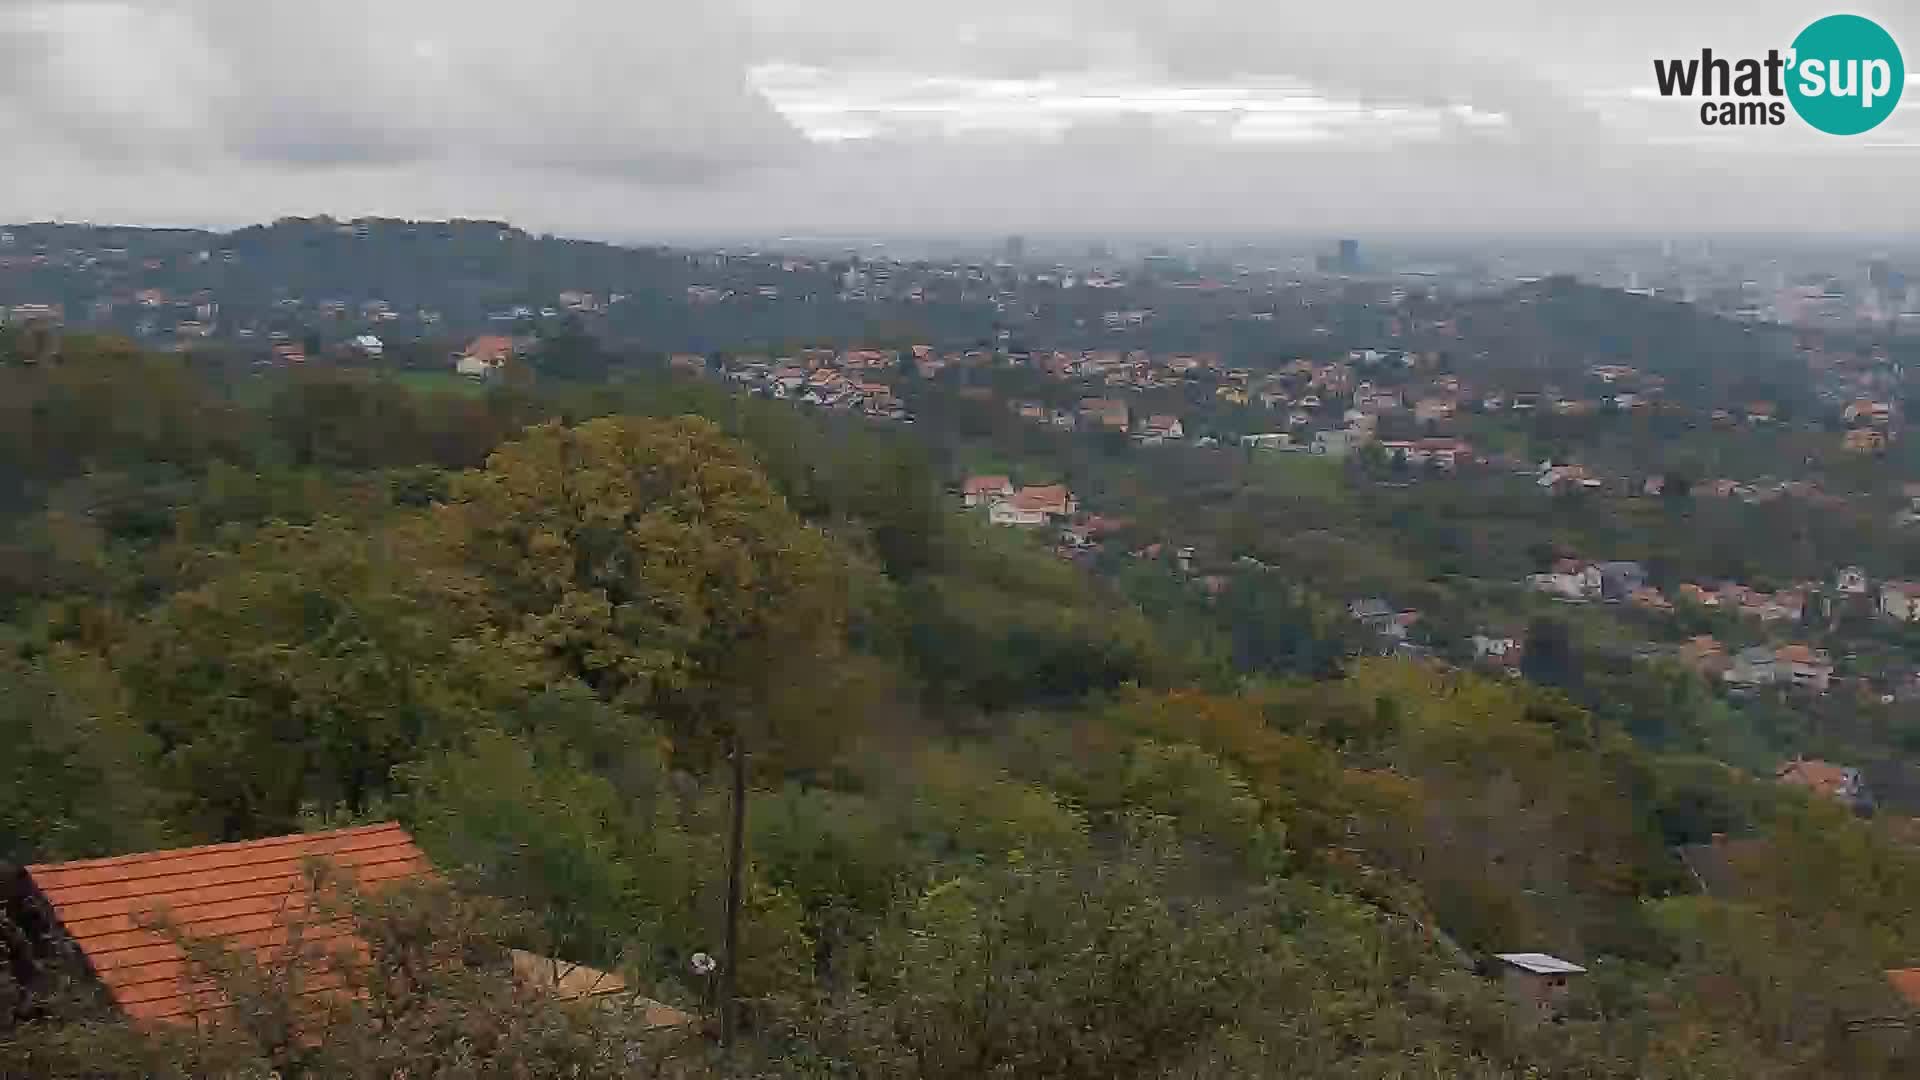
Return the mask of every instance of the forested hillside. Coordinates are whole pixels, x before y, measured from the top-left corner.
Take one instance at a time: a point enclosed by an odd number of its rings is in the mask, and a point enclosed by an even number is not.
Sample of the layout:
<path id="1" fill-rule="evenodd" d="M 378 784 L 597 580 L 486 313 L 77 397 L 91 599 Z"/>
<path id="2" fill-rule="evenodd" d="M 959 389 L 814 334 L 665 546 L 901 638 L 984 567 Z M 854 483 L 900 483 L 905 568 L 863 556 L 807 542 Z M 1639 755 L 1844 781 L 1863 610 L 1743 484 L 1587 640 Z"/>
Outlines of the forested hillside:
<path id="1" fill-rule="evenodd" d="M 1314 596 L 1279 588 L 1228 593 L 1225 624 L 1134 568 L 1087 569 L 955 509 L 944 493 L 958 443 L 632 370 L 618 383 L 495 384 L 481 394 L 421 392 L 374 372 L 321 369 L 221 382 L 180 357 L 72 335 L 53 359 L 16 357 L 0 371 L 0 601 L 0 863 L 19 865 L 399 819 L 440 871 L 419 893 L 355 901 L 374 964 L 324 1039 L 305 1034 L 289 980 L 224 968 L 245 1020 L 200 1033 L 130 1027 L 43 956 L 17 909 L 0 940 L 0 1076 L 589 1075 L 951 1077 L 1901 1077 L 1920 1071 L 1920 1039 L 1883 972 L 1920 965 L 1920 855 L 1896 820 L 1867 821 L 1581 706 L 1559 688 L 1353 654 Z M 713 1036 L 671 1041 L 634 1031 L 630 1017 L 521 995 L 498 971 L 508 946 L 619 970 L 651 996 L 700 1014 Z M 1519 1019 L 1489 957 L 1547 951 L 1585 966 L 1557 1023 Z M 1103 475 L 1149 516 L 1196 512 L 1177 463 Z M 732 763 L 745 764 L 744 907 L 737 951 L 724 951 Z M 744 1004 L 731 1031 L 690 957 L 722 955 Z M 1709 892 L 1675 848 L 1720 851 L 1725 871 Z M 1466 551 L 1475 521 L 1442 519 L 1443 537 Z M 1271 498 L 1314 481 L 1274 472 Z"/>
<path id="2" fill-rule="evenodd" d="M 1467 303 L 1454 316 L 1454 329 L 1470 347 L 1458 357 L 1462 371 L 1499 375 L 1516 386 L 1579 385 L 1593 364 L 1623 364 L 1662 378 L 1674 399 L 1696 404 L 1762 400 L 1780 402 L 1804 412 L 1811 399 L 1806 367 L 1793 353 L 1792 331 L 1782 326 L 1745 324 L 1705 317 L 1692 305 L 1648 298 L 1578 282 L 1570 277 L 1555 277 Z"/>

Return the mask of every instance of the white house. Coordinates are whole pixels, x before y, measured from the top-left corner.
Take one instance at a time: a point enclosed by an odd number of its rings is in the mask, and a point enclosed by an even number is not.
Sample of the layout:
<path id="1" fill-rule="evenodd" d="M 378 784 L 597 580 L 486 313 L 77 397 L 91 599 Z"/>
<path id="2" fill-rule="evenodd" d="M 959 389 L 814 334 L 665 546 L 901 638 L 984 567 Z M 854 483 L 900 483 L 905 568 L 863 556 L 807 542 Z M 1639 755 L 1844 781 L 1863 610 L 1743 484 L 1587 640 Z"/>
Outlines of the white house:
<path id="1" fill-rule="evenodd" d="M 1070 517 L 1078 507 L 1070 491 L 1063 484 L 1020 488 L 1008 497 L 994 498 L 989 507 L 989 521 L 995 525 L 1012 526 L 1041 526 Z"/>
<path id="2" fill-rule="evenodd" d="M 1147 436 L 1171 440 L 1178 440 L 1184 438 L 1184 429 L 1181 421 L 1178 417 L 1170 415 L 1153 415 L 1147 420 L 1144 431 Z"/>
<path id="3" fill-rule="evenodd" d="M 352 347 L 366 356 L 375 359 L 382 357 L 384 353 L 384 344 L 381 339 L 373 335 L 361 335 L 354 338 L 351 343 Z"/>
<path id="4" fill-rule="evenodd" d="M 994 502 L 989 511 L 989 521 L 996 526 L 1034 527 L 1047 525 L 1048 516 L 1044 511 L 1023 505 L 1012 499 Z"/>
<path id="5" fill-rule="evenodd" d="M 1920 621 L 1920 584 L 1905 582 L 1887 582 L 1882 585 L 1880 593 L 1880 610 L 1883 615 L 1905 622 Z"/>
<path id="6" fill-rule="evenodd" d="M 473 378 L 490 378 L 501 370 L 514 353 L 514 346 L 511 338 L 498 335 L 485 335 L 474 339 L 456 359 L 455 368 L 457 374 Z"/>
<path id="7" fill-rule="evenodd" d="M 1316 433 L 1312 446 L 1312 453 L 1335 458 L 1344 458 L 1365 442 L 1362 433 L 1346 429 L 1341 430 L 1324 430 Z"/>
<path id="8" fill-rule="evenodd" d="M 1504 661 L 1519 654 L 1522 647 L 1520 640 L 1506 636 L 1491 636 L 1484 634 L 1476 634 L 1470 639 L 1476 660 Z"/>

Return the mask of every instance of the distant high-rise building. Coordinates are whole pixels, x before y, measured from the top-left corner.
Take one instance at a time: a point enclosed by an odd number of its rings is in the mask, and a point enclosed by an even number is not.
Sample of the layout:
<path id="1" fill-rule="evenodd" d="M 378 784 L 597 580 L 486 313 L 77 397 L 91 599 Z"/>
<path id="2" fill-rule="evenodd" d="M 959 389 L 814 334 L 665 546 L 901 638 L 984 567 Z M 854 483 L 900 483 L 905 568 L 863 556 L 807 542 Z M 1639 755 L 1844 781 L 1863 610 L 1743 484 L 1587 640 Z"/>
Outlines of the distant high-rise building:
<path id="1" fill-rule="evenodd" d="M 1004 254 L 1007 261 L 1018 262 L 1026 256 L 1026 240 L 1024 236 L 1018 235 L 1009 235 L 1004 242 Z"/>
<path id="2" fill-rule="evenodd" d="M 1343 239 L 1338 242 L 1336 253 L 1331 255 L 1320 255 L 1315 258 L 1315 264 L 1320 272 L 1342 274 L 1353 273 L 1361 270 L 1360 250 L 1359 241 L 1352 239 Z"/>

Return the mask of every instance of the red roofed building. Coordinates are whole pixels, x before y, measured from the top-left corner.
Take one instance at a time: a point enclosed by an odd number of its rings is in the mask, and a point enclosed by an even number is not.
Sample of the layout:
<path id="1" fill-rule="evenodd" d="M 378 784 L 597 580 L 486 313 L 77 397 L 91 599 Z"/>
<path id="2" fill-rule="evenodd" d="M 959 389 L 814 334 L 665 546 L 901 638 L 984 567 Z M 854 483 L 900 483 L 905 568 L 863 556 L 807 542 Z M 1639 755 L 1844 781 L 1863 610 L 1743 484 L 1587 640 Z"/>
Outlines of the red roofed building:
<path id="1" fill-rule="evenodd" d="M 1804 644 L 1795 643 L 1779 648 L 1776 652 L 1776 666 L 1782 681 L 1824 693 L 1830 686 L 1833 668 L 1830 656 L 1823 650 L 1816 650 Z"/>
<path id="2" fill-rule="evenodd" d="M 1065 485 L 1047 485 L 1022 488 L 1013 496 L 1013 502 L 1021 508 L 1035 510 L 1051 516 L 1064 517 L 1074 513 L 1075 504 L 1071 493 Z"/>
<path id="3" fill-rule="evenodd" d="M 1072 494 L 1063 484 L 1022 488 L 1010 498 L 995 502 L 990 509 L 990 520 L 993 524 L 1005 526 L 1040 526 L 1072 515 L 1076 507 Z"/>
<path id="4" fill-rule="evenodd" d="M 1124 401 L 1101 398 L 1088 398 L 1081 401 L 1078 410 L 1081 417 L 1089 424 L 1113 430 L 1125 431 L 1129 427 L 1131 420 L 1130 408 Z"/>
<path id="5" fill-rule="evenodd" d="M 339 954 L 364 953 L 365 947 L 341 920 L 316 912 L 307 870 L 309 860 L 323 860 L 360 888 L 430 874 L 430 863 L 401 825 L 389 823 L 327 832 L 26 867 L 26 879 L 64 935 L 76 945 L 114 1003 L 130 1019 L 143 1022 L 189 1022 L 226 1006 L 216 985 L 189 960 L 181 939 L 251 953 L 264 965 L 306 965 L 305 993 L 324 994 L 345 985 L 345 974 L 325 970 Z"/>
<path id="6" fill-rule="evenodd" d="M 1780 767 L 1775 775 L 1778 782 L 1805 788 L 1817 794 L 1851 805 L 1857 805 L 1865 799 L 1865 787 L 1858 770 L 1817 760 L 1796 759 Z"/>
<path id="7" fill-rule="evenodd" d="M 1463 440 L 1440 437 L 1420 439 L 1416 444 L 1417 451 L 1423 455 L 1424 459 L 1444 469 L 1453 469 L 1466 460 L 1470 460 L 1472 453 L 1471 445 Z"/>
<path id="8" fill-rule="evenodd" d="M 998 475 L 968 477 L 963 483 L 962 491 L 964 506 L 975 507 L 999 499 L 1012 497 L 1015 490 L 1008 476 Z"/>
<path id="9" fill-rule="evenodd" d="M 1910 1008 L 1920 1012 L 1920 968 L 1887 970 L 1885 974 L 1891 987 Z"/>
<path id="10" fill-rule="evenodd" d="M 456 359 L 455 368 L 457 374 L 475 378 L 486 378 L 498 371 L 513 357 L 515 350 L 514 341 L 509 337 L 497 335 L 484 335 L 474 339 Z"/>

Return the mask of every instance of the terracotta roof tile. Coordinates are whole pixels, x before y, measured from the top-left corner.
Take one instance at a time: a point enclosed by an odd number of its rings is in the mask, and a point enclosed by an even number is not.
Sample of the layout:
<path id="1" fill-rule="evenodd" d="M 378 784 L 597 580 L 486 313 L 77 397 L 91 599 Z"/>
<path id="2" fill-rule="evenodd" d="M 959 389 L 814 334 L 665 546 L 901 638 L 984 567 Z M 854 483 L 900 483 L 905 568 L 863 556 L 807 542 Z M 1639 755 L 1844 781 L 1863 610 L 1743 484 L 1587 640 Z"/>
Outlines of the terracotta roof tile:
<path id="1" fill-rule="evenodd" d="M 1807 787 L 1826 795 L 1837 795 L 1845 791 L 1851 783 L 1853 773 L 1852 769 L 1817 760 L 1797 760 L 1781 766 L 1775 777 L 1781 782 Z"/>
<path id="2" fill-rule="evenodd" d="M 467 347 L 466 355 L 491 362 L 505 359 L 512 354 L 514 347 L 512 338 L 499 335 L 483 335 L 474 339 Z"/>
<path id="3" fill-rule="evenodd" d="M 962 490 L 968 494 L 983 494 L 1011 490 L 1012 486 L 1009 477 L 1002 475 L 986 475 L 966 478 Z"/>
<path id="4" fill-rule="evenodd" d="M 1018 509 L 1029 510 L 1038 510 L 1059 514 L 1067 514 L 1067 505 L 1072 497 L 1065 485 L 1048 485 L 1023 488 L 1016 492 L 1012 500 L 1013 505 Z"/>
<path id="5" fill-rule="evenodd" d="M 1912 1007 L 1920 1010 L 1920 968 L 1888 970 L 1885 974 L 1893 989 Z"/>
<path id="6" fill-rule="evenodd" d="M 29 878 L 121 1010 L 136 1020 L 178 1019 L 223 1006 L 220 993 L 190 962 L 177 939 L 216 943 L 228 949 L 250 950 L 261 963 L 288 962 L 288 948 L 298 943 L 305 964 L 322 965 L 334 954 L 364 955 L 365 947 L 340 920 L 308 915 L 315 907 L 304 872 L 308 859 L 321 859 L 342 870 L 360 887 L 426 875 L 431 865 L 402 827 L 389 823 L 334 831 L 27 867 Z M 346 981 L 339 971 L 309 970 L 301 985 L 308 995 L 338 989 Z"/>

